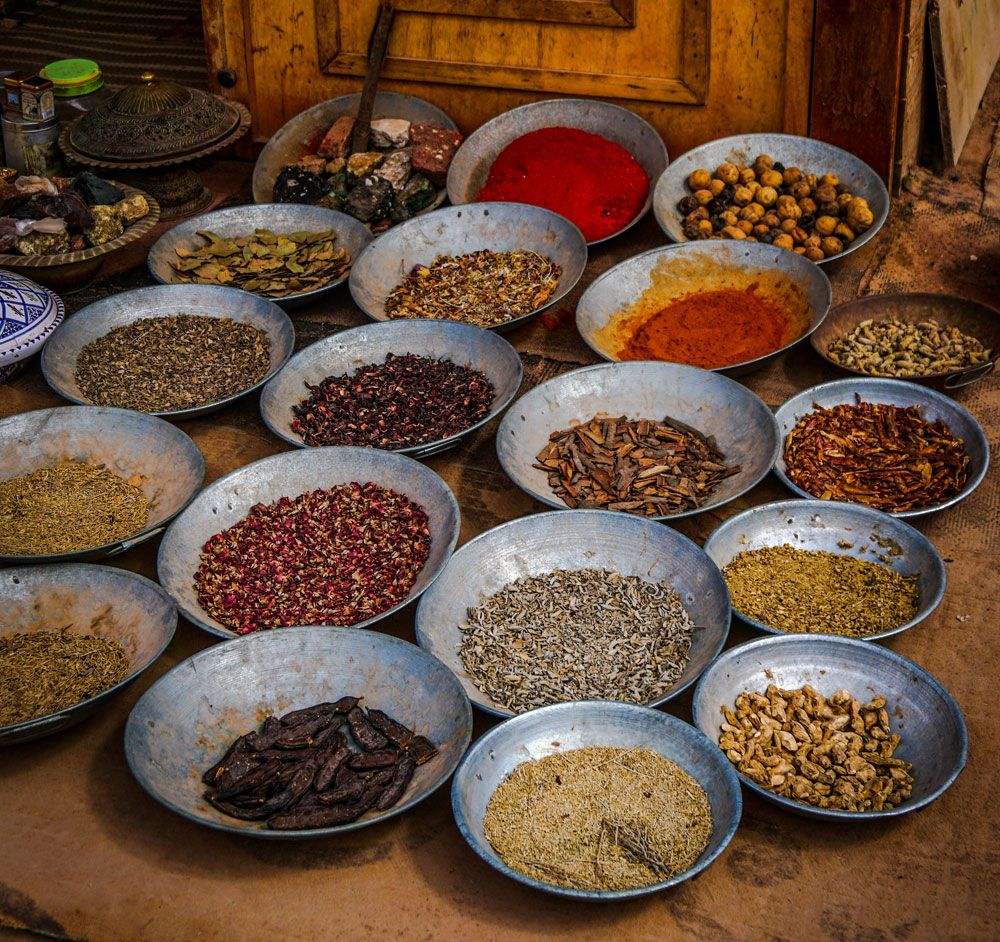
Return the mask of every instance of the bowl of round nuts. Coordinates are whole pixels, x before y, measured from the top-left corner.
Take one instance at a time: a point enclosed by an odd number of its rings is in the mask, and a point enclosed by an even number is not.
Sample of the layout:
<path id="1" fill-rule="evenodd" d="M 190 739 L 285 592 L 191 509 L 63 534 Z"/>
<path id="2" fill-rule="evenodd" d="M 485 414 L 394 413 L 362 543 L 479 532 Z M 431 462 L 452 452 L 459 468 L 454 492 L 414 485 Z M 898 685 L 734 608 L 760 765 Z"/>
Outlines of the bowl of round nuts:
<path id="1" fill-rule="evenodd" d="M 654 212 L 661 229 L 675 242 L 716 238 L 760 241 L 791 250 L 819 264 L 844 256 L 872 239 L 886 220 L 890 198 L 883 182 L 866 163 L 844 150 L 814 139 L 784 134 L 751 134 L 723 138 L 693 149 L 673 161 L 660 176 L 654 195 Z"/>

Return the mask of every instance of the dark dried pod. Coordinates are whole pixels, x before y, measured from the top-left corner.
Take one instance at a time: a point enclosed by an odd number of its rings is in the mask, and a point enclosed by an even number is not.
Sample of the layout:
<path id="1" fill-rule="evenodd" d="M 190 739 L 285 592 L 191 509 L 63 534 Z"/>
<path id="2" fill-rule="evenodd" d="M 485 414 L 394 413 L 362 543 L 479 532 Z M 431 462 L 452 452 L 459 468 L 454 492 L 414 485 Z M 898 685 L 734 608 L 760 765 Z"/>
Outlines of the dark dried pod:
<path id="1" fill-rule="evenodd" d="M 699 203 L 693 196 L 689 195 L 681 199 L 678 204 L 678 209 L 682 214 L 686 215 L 698 208 Z"/>

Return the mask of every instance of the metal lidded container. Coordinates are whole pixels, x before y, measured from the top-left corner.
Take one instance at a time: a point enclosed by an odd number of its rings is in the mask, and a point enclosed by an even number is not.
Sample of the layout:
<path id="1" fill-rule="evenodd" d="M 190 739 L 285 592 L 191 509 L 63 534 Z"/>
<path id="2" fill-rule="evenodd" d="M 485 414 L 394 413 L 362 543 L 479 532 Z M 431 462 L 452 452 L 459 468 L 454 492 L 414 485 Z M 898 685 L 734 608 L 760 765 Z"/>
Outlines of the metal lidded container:
<path id="1" fill-rule="evenodd" d="M 59 175 L 63 169 L 62 159 L 58 143 L 60 131 L 59 122 L 55 116 L 43 121 L 30 120 L 5 110 L 0 117 L 2 121 L 4 151 L 7 165 L 23 174 L 43 176 Z"/>

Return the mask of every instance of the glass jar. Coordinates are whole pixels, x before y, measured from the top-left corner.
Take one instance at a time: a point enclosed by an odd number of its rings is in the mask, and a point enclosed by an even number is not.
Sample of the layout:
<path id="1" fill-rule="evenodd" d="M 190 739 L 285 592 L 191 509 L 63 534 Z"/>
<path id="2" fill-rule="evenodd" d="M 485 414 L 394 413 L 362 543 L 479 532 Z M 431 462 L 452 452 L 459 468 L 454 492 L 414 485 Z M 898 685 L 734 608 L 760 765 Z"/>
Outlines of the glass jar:
<path id="1" fill-rule="evenodd" d="M 52 82 L 56 108 L 56 116 L 61 124 L 66 125 L 81 115 L 110 98 L 113 92 L 105 85 L 101 69 L 95 61 L 87 59 L 63 59 L 48 64 L 39 73 Z"/>

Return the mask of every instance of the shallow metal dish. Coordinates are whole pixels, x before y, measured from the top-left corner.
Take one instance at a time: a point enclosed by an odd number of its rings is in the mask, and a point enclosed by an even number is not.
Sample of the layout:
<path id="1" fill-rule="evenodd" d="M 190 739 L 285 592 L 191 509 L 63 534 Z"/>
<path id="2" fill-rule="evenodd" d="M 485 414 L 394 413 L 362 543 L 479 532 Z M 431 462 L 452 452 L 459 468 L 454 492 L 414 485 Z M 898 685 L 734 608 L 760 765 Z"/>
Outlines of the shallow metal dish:
<path id="1" fill-rule="evenodd" d="M 973 415 L 944 394 L 910 382 L 888 379 L 864 378 L 839 380 L 811 387 L 790 398 L 774 413 L 780 436 L 780 449 L 774 467 L 777 477 L 794 493 L 812 500 L 820 500 L 794 484 L 787 476 L 784 455 L 784 445 L 788 435 L 800 419 L 814 411 L 814 406 L 829 408 L 841 404 L 854 404 L 857 396 L 867 402 L 891 404 L 902 408 L 916 405 L 925 421 L 943 420 L 952 434 L 962 439 L 970 459 L 967 483 L 960 493 L 941 503 L 930 507 L 893 513 L 893 517 L 908 518 L 926 515 L 954 505 L 972 493 L 982 481 L 989 466 L 990 448 L 984 431 Z"/>
<path id="2" fill-rule="evenodd" d="M 381 236 L 367 248 L 352 268 L 349 284 L 353 299 L 368 316 L 379 321 L 394 320 L 385 313 L 386 298 L 418 264 L 430 265 L 440 255 L 460 255 L 482 250 L 503 251 L 530 250 L 547 257 L 562 269 L 556 292 L 545 304 L 531 312 L 490 328 L 502 332 L 519 325 L 562 300 L 574 287 L 583 273 L 587 260 L 587 247 L 581 232 L 566 219 L 547 210 L 523 204 L 498 202 L 446 207 L 431 214 L 406 221 Z"/>
<path id="3" fill-rule="evenodd" d="M 498 334 L 467 324 L 435 320 L 397 320 L 353 328 L 316 342 L 294 356 L 263 389 L 260 406 L 262 419 L 274 434 L 297 447 L 306 447 L 301 435 L 292 430 L 293 408 L 309 395 L 308 385 L 316 385 L 329 376 L 351 373 L 368 364 L 382 363 L 388 353 L 400 355 L 411 353 L 433 358 L 446 358 L 459 365 L 468 366 L 485 374 L 495 387 L 494 400 L 488 415 L 467 429 L 450 437 L 397 451 L 415 458 L 424 458 L 452 447 L 500 414 L 508 406 L 520 387 L 523 370 L 518 352 Z"/>
<path id="4" fill-rule="evenodd" d="M 527 104 L 504 112 L 481 126 L 463 142 L 450 165 L 447 180 L 447 190 L 451 203 L 455 205 L 473 203 L 486 182 L 490 169 L 502 150 L 518 138 L 530 132 L 549 127 L 568 127 L 596 134 L 621 146 L 634 156 L 645 172 L 649 182 L 649 192 L 642 208 L 630 222 L 616 233 L 590 243 L 595 245 L 620 235 L 645 216 L 652 204 L 654 185 L 668 164 L 668 154 L 662 139 L 650 124 L 630 110 L 607 102 L 591 99 L 551 99 Z"/>
<path id="5" fill-rule="evenodd" d="M 819 635 L 804 635 L 763 638 L 729 649 L 712 664 L 699 681 L 692 704 L 694 725 L 714 743 L 718 743 L 724 706 L 731 708 L 740 692 L 763 691 L 772 683 L 783 689 L 796 689 L 808 683 L 826 697 L 844 688 L 863 702 L 878 693 L 885 695 L 891 726 L 903 739 L 894 755 L 913 764 L 915 778 L 912 797 L 892 810 L 858 812 L 822 809 L 774 794 L 739 774 L 742 784 L 765 799 L 798 814 L 819 819 L 857 821 L 897 817 L 921 808 L 938 798 L 955 781 L 968 759 L 968 736 L 962 711 L 950 694 L 933 676 L 911 661 L 885 647 L 860 640 Z"/>
<path id="6" fill-rule="evenodd" d="M 150 250 L 147 264 L 151 275 L 162 284 L 187 284 L 176 280 L 176 273 L 171 263 L 177 260 L 176 248 L 183 248 L 194 251 L 206 244 L 197 232 L 208 230 L 222 236 L 235 237 L 248 235 L 257 229 L 268 229 L 279 234 L 301 231 L 319 232 L 332 229 L 337 233 L 335 248 L 346 248 L 353 263 L 374 237 L 366 226 L 351 216 L 324 207 L 289 203 L 265 203 L 257 205 L 245 205 L 222 209 L 181 222 L 161 236 Z M 341 277 L 320 288 L 277 298 L 260 298 L 288 309 L 293 309 L 312 302 L 327 294 L 348 279 L 347 271 Z M 255 298 L 259 295 L 234 289 Z"/>
<path id="7" fill-rule="evenodd" d="M 279 840 L 321 837 L 353 831 L 401 814 L 430 795 L 451 775 L 469 744 L 472 726 L 471 707 L 458 682 L 443 665 L 410 643 L 376 632 L 313 626 L 270 630 L 201 650 L 158 680 L 140 699 L 129 716 L 125 731 L 125 753 L 131 772 L 148 793 L 167 808 L 196 823 L 235 834 Z M 217 761 L 236 737 L 259 727 L 263 717 L 334 700 L 345 695 L 364 696 L 363 704 L 382 710 L 427 737 L 438 747 L 438 755 L 417 769 L 401 801 L 386 812 L 368 814 L 349 824 L 325 828 L 283 831 L 269 830 L 263 822 L 242 821 L 222 814 L 204 800 L 201 774 Z"/>
<path id="8" fill-rule="evenodd" d="M 657 181 L 653 201 L 654 214 L 662 230 L 675 242 L 687 242 L 682 230 L 683 219 L 677 208 L 678 201 L 691 193 L 685 183 L 692 170 L 703 168 L 711 173 L 722 163 L 728 161 L 751 164 L 759 154 L 767 154 L 787 167 L 796 166 L 805 173 L 835 173 L 854 196 L 866 198 L 874 217 L 873 225 L 858 237 L 842 252 L 815 264 L 827 264 L 842 258 L 873 239 L 884 223 L 889 211 L 890 203 L 888 192 L 881 178 L 866 163 L 847 151 L 815 139 L 794 135 L 771 133 L 758 133 L 721 138 L 692 149 L 674 160 Z"/>
<path id="9" fill-rule="evenodd" d="M 569 515 L 552 512 L 530 515 L 492 528 L 462 546 L 450 559 L 439 577 L 419 602 L 415 619 L 415 632 L 418 644 L 443 662 L 458 677 L 471 701 L 485 711 L 504 718 L 516 715 L 481 692 L 465 671 L 459 651 L 467 611 L 514 580 L 558 570 L 607 569 L 646 580 L 670 582 L 695 624 L 688 666 L 672 688 L 647 706 L 660 706 L 690 686 L 722 649 L 729 632 L 731 613 L 727 587 L 717 567 L 695 543 L 677 532 L 648 519 L 603 510 L 579 510 Z"/>
<path id="10" fill-rule="evenodd" d="M 283 366 L 292 352 L 295 338 L 292 322 L 277 305 L 260 297 L 227 287 L 192 285 L 166 285 L 138 289 L 109 296 L 84 308 L 63 323 L 43 349 L 41 366 L 44 377 L 54 391 L 73 402 L 85 405 L 91 404 L 79 388 L 75 375 L 78 358 L 84 346 L 108 334 L 113 328 L 144 319 L 182 314 L 224 318 L 252 325 L 266 334 L 270 341 L 270 367 L 265 377 L 246 389 L 218 401 L 185 409 L 151 414 L 175 421 L 191 418 L 217 410 L 258 389 Z"/>
<path id="11" fill-rule="evenodd" d="M 321 102 L 299 113 L 283 125 L 269 140 L 256 161 L 252 181 L 254 202 L 269 203 L 273 200 L 274 183 L 283 168 L 315 150 L 323 136 L 336 119 L 345 115 L 356 116 L 360 101 L 360 93 L 355 93 Z M 415 123 L 426 123 L 457 131 L 457 125 L 444 111 L 426 100 L 410 95 L 394 92 L 378 92 L 375 97 L 372 118 L 399 118 Z M 437 198 L 423 212 L 427 212 L 442 204 L 446 195 L 445 188 L 440 188 Z"/>
<path id="12" fill-rule="evenodd" d="M 696 729 L 670 715 L 645 707 L 622 703 L 583 701 L 542 707 L 493 727 L 471 748 L 457 770 L 452 785 L 452 806 L 458 828 L 471 847 L 483 860 L 504 875 L 533 888 L 561 896 L 590 901 L 614 901 L 651 894 L 679 884 L 703 871 L 723 852 L 736 831 L 743 809 L 738 780 L 731 764 L 717 747 Z M 709 799 L 714 827 L 708 845 L 694 865 L 680 874 L 650 886 L 630 890 L 598 891 L 568 888 L 538 881 L 508 867 L 494 850 L 484 832 L 483 823 L 488 805 L 497 787 L 522 763 L 573 749 L 597 746 L 651 749 L 677 765 L 698 781 Z"/>
<path id="13" fill-rule="evenodd" d="M 618 313 L 640 303 L 652 314 L 678 298 L 697 291 L 718 290 L 732 285 L 730 280 L 756 276 L 772 280 L 779 271 L 783 281 L 799 287 L 809 309 L 809 325 L 803 334 L 788 344 L 766 355 L 714 370 L 732 376 L 742 375 L 765 366 L 808 337 L 823 323 L 831 304 L 832 292 L 829 280 L 821 270 L 803 257 L 770 245 L 726 240 L 711 240 L 653 249 L 623 261 L 600 276 L 586 289 L 577 306 L 576 318 L 577 329 L 590 348 L 605 360 L 619 361 L 600 332 L 610 324 Z M 669 287 L 662 286 L 660 279 L 668 280 Z M 645 302 L 643 297 L 648 291 L 651 297 Z"/>
<path id="14" fill-rule="evenodd" d="M 205 461 L 196 444 L 184 433 L 163 419 L 128 410 L 91 406 L 68 406 L 23 413 L 0 420 L 0 480 L 6 480 L 67 461 L 106 465 L 109 470 L 126 479 L 140 474 L 140 487 L 149 504 L 149 517 L 144 528 L 130 537 L 109 544 L 63 553 L 0 557 L 0 564 L 31 564 L 91 560 L 117 555 L 159 534 L 170 520 L 188 505 L 204 481 Z"/>
<path id="15" fill-rule="evenodd" d="M 0 626 L 0 636 L 65 629 L 76 635 L 95 635 L 121 644 L 130 660 L 127 676 L 113 687 L 77 704 L 54 713 L 0 728 L 0 746 L 33 740 L 62 730 L 84 719 L 99 708 L 102 703 L 136 678 L 162 654 L 173 637 L 177 621 L 177 612 L 172 600 L 158 585 L 141 576 L 126 570 L 89 564 L 64 564 L 48 566 L 15 567 L 0 571 L 0 606 L 5 614 Z"/>
<path id="16" fill-rule="evenodd" d="M 797 549 L 829 552 L 885 565 L 905 576 L 919 576 L 918 610 L 914 618 L 893 629 L 864 636 L 865 641 L 882 640 L 912 628 L 930 615 L 943 598 L 947 576 L 943 560 L 932 542 L 917 530 L 895 517 L 862 505 L 830 501 L 819 504 L 813 500 L 784 500 L 751 508 L 727 520 L 714 530 L 704 545 L 704 551 L 720 570 L 742 552 L 787 544 Z M 743 621 L 759 631 L 782 636 L 795 634 L 751 619 L 734 607 L 733 611 Z"/>
<path id="17" fill-rule="evenodd" d="M 192 623 L 219 637 L 232 638 L 237 634 L 216 621 L 199 605 L 194 580 L 203 546 L 209 538 L 242 520 L 256 503 L 272 503 L 283 497 L 293 498 L 313 490 L 353 482 L 371 482 L 396 491 L 422 506 L 427 514 L 432 543 L 430 555 L 406 599 L 381 614 L 353 625 L 357 629 L 373 625 L 417 598 L 433 582 L 453 552 L 461 521 L 458 505 L 448 485 L 429 468 L 406 456 L 374 449 L 355 447 L 321 447 L 277 454 L 243 466 L 208 485 L 168 529 L 158 550 L 157 567 L 159 581 L 173 598 L 184 616 Z"/>
<path id="18" fill-rule="evenodd" d="M 648 361 L 632 361 L 591 366 L 568 372 L 542 383 L 514 402 L 502 421 L 496 436 L 499 461 L 509 478 L 538 501 L 561 510 L 570 509 L 551 491 L 546 473 L 531 466 L 552 433 L 589 420 L 599 414 L 659 420 L 667 416 L 693 426 L 706 436 L 714 437 L 728 464 L 741 464 L 742 471 L 723 480 L 702 507 L 652 519 L 672 520 L 717 508 L 749 491 L 769 473 L 782 445 L 774 417 L 764 402 L 739 383 L 721 374 L 679 364 Z"/>
<path id="19" fill-rule="evenodd" d="M 907 380 L 947 391 L 969 385 L 993 373 L 1000 350 L 1000 311 L 979 302 L 950 295 L 926 293 L 908 293 L 865 297 L 834 307 L 821 327 L 810 338 L 814 350 L 832 366 L 841 371 L 860 376 L 872 376 L 836 363 L 827 355 L 830 345 L 848 335 L 863 321 L 872 319 L 878 322 L 894 319 L 913 324 L 933 318 L 942 326 L 954 326 L 979 340 L 991 352 L 988 362 L 977 366 Z"/>

